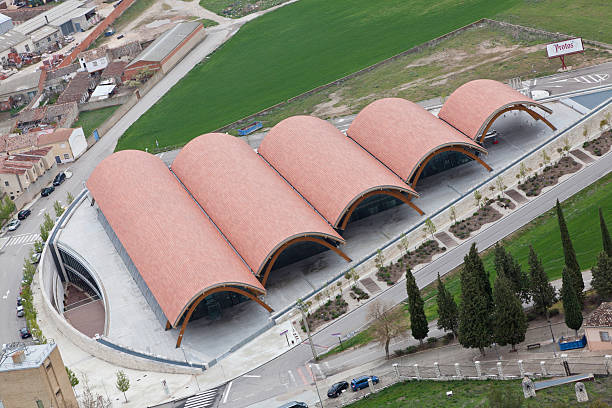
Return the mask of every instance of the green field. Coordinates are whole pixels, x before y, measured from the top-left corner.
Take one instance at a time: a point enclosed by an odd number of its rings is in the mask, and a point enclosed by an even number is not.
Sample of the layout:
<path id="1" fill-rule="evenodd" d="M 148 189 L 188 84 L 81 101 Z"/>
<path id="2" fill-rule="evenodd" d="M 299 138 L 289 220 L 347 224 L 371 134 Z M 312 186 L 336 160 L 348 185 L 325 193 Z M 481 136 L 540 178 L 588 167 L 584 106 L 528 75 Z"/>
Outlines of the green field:
<path id="1" fill-rule="evenodd" d="M 493 2 L 485 0 L 443 0 L 435 2 L 424 0 L 388 0 L 384 1 L 358 0 L 335 1 L 323 0 L 301 0 L 255 20 L 242 27 L 239 33 L 221 48 L 206 62 L 197 66 L 153 107 L 128 129 L 118 142 L 116 150 L 154 148 L 156 138 L 162 146 L 182 144 L 201 134 L 215 129 L 313 88 L 348 74 L 481 18 L 493 16 L 520 2 L 520 0 L 500 0 Z"/>
<path id="2" fill-rule="evenodd" d="M 282 3 L 289 0 L 200 0 L 199 3 L 202 7 L 224 17 L 238 18 L 256 11 L 264 10 Z M 253 8 L 254 5 L 257 5 L 257 8 Z"/>
<path id="3" fill-rule="evenodd" d="M 574 384 L 570 384 L 546 389 L 537 392 L 536 398 L 524 400 L 520 381 L 442 381 L 416 381 L 399 383 L 357 402 L 346 406 L 353 408 L 406 408 L 417 407 L 422 408 L 445 407 L 487 407 L 498 408 L 498 405 L 489 404 L 489 396 L 493 391 L 503 395 L 507 392 L 506 402 L 515 401 L 522 407 L 551 407 L 560 408 L 581 406 L 582 407 L 607 407 L 612 400 L 612 378 L 599 378 L 585 383 L 590 403 L 583 403 L 579 405 L 576 400 Z M 453 397 L 446 397 L 446 391 L 453 391 Z M 599 400 L 600 405 L 595 405 L 595 400 Z M 519 406 L 508 404 L 503 407 Z"/>
<path id="4" fill-rule="evenodd" d="M 83 127 L 85 137 L 89 137 L 95 129 L 99 127 L 102 123 L 112 115 L 119 106 L 118 105 L 91 111 L 85 111 L 80 113 L 77 121 L 73 125 L 74 128 L 79 127 Z"/>

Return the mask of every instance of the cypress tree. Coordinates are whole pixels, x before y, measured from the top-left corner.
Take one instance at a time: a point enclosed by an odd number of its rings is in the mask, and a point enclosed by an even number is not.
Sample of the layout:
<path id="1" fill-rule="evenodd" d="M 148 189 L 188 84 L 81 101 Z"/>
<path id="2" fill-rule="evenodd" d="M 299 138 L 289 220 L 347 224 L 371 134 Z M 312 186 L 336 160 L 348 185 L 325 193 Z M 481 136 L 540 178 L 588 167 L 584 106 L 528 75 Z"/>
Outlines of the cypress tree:
<path id="1" fill-rule="evenodd" d="M 443 330 L 452 332 L 453 336 L 457 336 L 458 322 L 458 308 L 452 295 L 445 286 L 438 273 L 437 285 L 438 295 L 437 294 L 438 317 L 437 328 Z"/>
<path id="2" fill-rule="evenodd" d="M 497 343 L 502 346 L 509 344 L 512 346 L 512 350 L 516 351 L 515 345 L 525 340 L 525 335 L 527 328 L 526 317 L 522 307 L 522 302 L 513 290 L 511 283 L 507 278 L 502 275 L 498 275 L 495 282 L 494 295 L 495 306 L 494 319 L 494 338 Z"/>
<path id="3" fill-rule="evenodd" d="M 503 275 L 508 279 L 515 294 L 520 297 L 523 302 L 528 302 L 530 299 L 530 289 L 529 279 L 526 273 L 522 269 L 520 265 L 513 257 L 510 253 L 505 250 L 504 246 L 499 244 L 499 242 L 495 244 L 495 267 L 498 275 Z"/>
<path id="4" fill-rule="evenodd" d="M 422 344 L 428 333 L 428 325 L 424 310 L 424 303 L 414 277 L 409 266 L 406 269 L 406 281 L 410 318 L 412 336 Z"/>
<path id="5" fill-rule="evenodd" d="M 484 354 L 484 348 L 490 345 L 492 341 L 491 316 L 493 307 L 489 281 L 474 244 L 464 259 L 464 265 L 460 273 L 461 293 L 461 302 L 459 312 L 459 341 L 462 346 L 468 348 L 478 348 L 483 356 Z"/>
<path id="6" fill-rule="evenodd" d="M 602 236 L 603 245 L 603 249 L 606 253 L 608 257 L 612 257 L 612 239 L 606 225 L 601 208 L 599 208 L 600 225 Z"/>
<path id="7" fill-rule="evenodd" d="M 592 269 L 592 280 L 591 284 L 599 296 L 606 300 L 612 298 L 612 258 L 607 255 L 605 251 L 601 251 L 598 256 L 597 263 Z"/>
<path id="8" fill-rule="evenodd" d="M 562 274 L 562 286 L 561 293 L 565 317 L 565 322 L 568 327 L 575 330 L 577 336 L 578 329 L 582 326 L 583 318 L 581 311 L 581 306 L 575 290 L 573 286 L 573 280 L 568 269 L 569 268 L 564 268 Z"/>
<path id="9" fill-rule="evenodd" d="M 559 201 L 557 198 L 556 205 L 556 210 L 557 214 L 565 260 L 565 264 L 573 280 L 572 285 L 575 290 L 578 299 L 581 303 L 583 298 L 584 284 L 580 267 L 578 263 L 571 239 L 567 227 Z"/>
<path id="10" fill-rule="evenodd" d="M 544 312 L 548 322 L 549 318 L 548 310 L 556 301 L 556 290 L 549 282 L 547 276 L 544 271 L 541 260 L 539 259 L 532 246 L 530 245 L 529 261 L 531 290 L 530 290 L 533 301 L 537 310 Z"/>

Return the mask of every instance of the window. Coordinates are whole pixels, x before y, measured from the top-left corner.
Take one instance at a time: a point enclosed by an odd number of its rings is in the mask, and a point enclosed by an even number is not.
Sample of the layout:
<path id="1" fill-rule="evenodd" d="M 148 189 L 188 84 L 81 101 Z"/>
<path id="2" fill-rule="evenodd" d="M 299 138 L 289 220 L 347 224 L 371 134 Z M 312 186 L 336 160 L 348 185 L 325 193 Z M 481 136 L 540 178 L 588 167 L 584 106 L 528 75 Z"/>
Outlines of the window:
<path id="1" fill-rule="evenodd" d="M 47 37 L 48 42 L 51 42 L 51 37 Z"/>
<path id="2" fill-rule="evenodd" d="M 606 331 L 600 331 L 599 333 L 601 341 L 604 342 L 610 342 L 610 334 Z"/>
<path id="3" fill-rule="evenodd" d="M 30 49 L 28 45 L 26 43 L 25 48 L 26 52 L 30 52 Z"/>
<path id="4" fill-rule="evenodd" d="M 5 186 L 9 186 L 9 182 L 7 181 L 3 182 L 5 183 Z"/>
<path id="5" fill-rule="evenodd" d="M 69 159 L 70 158 L 69 154 L 65 153 L 64 155 L 64 159 Z"/>
<path id="6" fill-rule="evenodd" d="M 97 66 L 98 62 L 97 64 L 97 61 L 93 61 L 92 65 L 93 63 L 93 66 Z"/>

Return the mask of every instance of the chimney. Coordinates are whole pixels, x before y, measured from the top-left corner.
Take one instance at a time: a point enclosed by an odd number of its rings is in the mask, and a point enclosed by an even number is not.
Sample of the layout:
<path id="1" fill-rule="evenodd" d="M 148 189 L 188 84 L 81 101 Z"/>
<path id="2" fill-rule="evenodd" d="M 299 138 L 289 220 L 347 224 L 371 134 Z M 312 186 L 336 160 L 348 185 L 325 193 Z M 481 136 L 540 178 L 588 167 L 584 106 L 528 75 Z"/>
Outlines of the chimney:
<path id="1" fill-rule="evenodd" d="M 14 353 L 11 355 L 14 364 L 20 364 L 24 362 L 26 358 L 26 356 L 24 350 L 19 350 Z"/>

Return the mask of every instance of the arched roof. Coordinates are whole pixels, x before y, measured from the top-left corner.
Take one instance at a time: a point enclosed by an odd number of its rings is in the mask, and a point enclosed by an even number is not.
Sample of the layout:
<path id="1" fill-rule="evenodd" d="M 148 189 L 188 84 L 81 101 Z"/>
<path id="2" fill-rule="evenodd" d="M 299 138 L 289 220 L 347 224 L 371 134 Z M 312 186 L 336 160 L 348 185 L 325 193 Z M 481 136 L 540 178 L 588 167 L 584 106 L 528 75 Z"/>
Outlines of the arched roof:
<path id="1" fill-rule="evenodd" d="M 497 112 L 514 106 L 537 107 L 548 113 L 552 112 L 549 108 L 536 102 L 505 84 L 490 79 L 481 79 L 468 82 L 456 89 L 447 99 L 439 113 L 438 117 L 451 125 L 474 140 L 478 140 L 485 128 Z M 539 114 L 539 119 L 543 119 Z"/>
<path id="2" fill-rule="evenodd" d="M 200 294 L 215 288 L 230 285 L 250 289 L 257 293 L 266 293 L 264 288 L 159 158 L 145 152 L 126 150 L 114 154 L 104 159 L 95 169 L 87 181 L 87 187 L 170 323 L 175 327 L 186 309 Z"/>
<path id="3" fill-rule="evenodd" d="M 294 116 L 281 121 L 268 132 L 257 151 L 269 163 L 321 213 L 334 227 L 338 227 L 343 217 L 352 204 L 369 192 L 380 190 L 389 190 L 416 196 L 417 193 L 371 155 L 345 136 L 329 122 L 310 116 Z"/>
<path id="4" fill-rule="evenodd" d="M 487 152 L 484 148 L 436 117 L 420 106 L 410 101 L 399 98 L 384 98 L 371 103 L 364 108 L 356 117 L 347 131 L 347 135 L 376 157 L 405 181 L 409 182 L 421 163 L 438 150 L 447 147 L 458 147 L 474 149 L 483 152 Z"/>
<path id="5" fill-rule="evenodd" d="M 340 243 L 345 242 L 322 217 L 318 214 L 260 157 L 241 139 L 226 134 L 210 133 L 198 137 L 189 142 L 177 156 L 172 165 L 173 171 L 240 254 L 255 273 L 259 276 L 265 264 L 284 243 L 305 236 L 327 238 Z"/>

